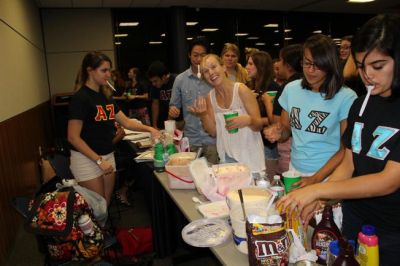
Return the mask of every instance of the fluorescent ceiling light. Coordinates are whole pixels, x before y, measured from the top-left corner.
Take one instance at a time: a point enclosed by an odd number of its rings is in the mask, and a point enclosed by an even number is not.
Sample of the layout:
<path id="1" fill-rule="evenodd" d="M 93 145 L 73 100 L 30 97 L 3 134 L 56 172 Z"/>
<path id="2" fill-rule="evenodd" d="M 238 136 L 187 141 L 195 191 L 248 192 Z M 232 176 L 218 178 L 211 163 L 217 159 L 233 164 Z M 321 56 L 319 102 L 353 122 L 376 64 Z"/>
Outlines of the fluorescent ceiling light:
<path id="1" fill-rule="evenodd" d="M 114 34 L 114 37 L 126 37 L 129 35 L 127 34 Z"/>
<path id="2" fill-rule="evenodd" d="M 283 39 L 288 40 L 292 40 L 294 38 L 290 37 L 286 37 Z"/>
<path id="3" fill-rule="evenodd" d="M 246 36 L 250 34 L 247 33 L 236 33 L 235 36 L 239 37 L 242 36 Z"/>
<path id="4" fill-rule="evenodd" d="M 291 32 L 293 30 L 289 29 L 284 29 L 284 32 Z"/>
<path id="5" fill-rule="evenodd" d="M 194 26 L 198 24 L 198 22 L 186 22 L 186 25 L 189 26 Z"/>
<path id="6" fill-rule="evenodd" d="M 321 34 L 322 32 L 322 30 L 316 30 L 311 33 L 317 34 Z"/>
<path id="7" fill-rule="evenodd" d="M 374 0 L 348 0 L 348 3 L 366 3 L 376 1 Z"/>
<path id="8" fill-rule="evenodd" d="M 217 28 L 205 28 L 201 30 L 204 32 L 214 32 L 220 30 Z"/>
<path id="9" fill-rule="evenodd" d="M 271 23 L 267 24 L 265 24 L 264 27 L 270 28 L 274 28 L 279 27 L 279 24 Z"/>
<path id="10" fill-rule="evenodd" d="M 279 33 L 279 30 L 275 30 L 274 33 Z"/>
<path id="11" fill-rule="evenodd" d="M 331 40 L 336 41 L 341 41 L 341 38 L 334 38 Z"/>
<path id="12" fill-rule="evenodd" d="M 279 43 L 275 43 L 274 46 L 280 46 L 280 44 Z"/>
<path id="13" fill-rule="evenodd" d="M 159 36 L 164 37 L 167 35 L 164 33 Z"/>
<path id="14" fill-rule="evenodd" d="M 264 42 L 258 42 L 254 44 L 257 46 L 264 46 L 267 44 Z"/>
<path id="15" fill-rule="evenodd" d="M 189 40 L 193 40 L 193 37 L 188 37 L 185 39 Z"/>
<path id="16" fill-rule="evenodd" d="M 251 40 L 255 40 L 259 39 L 259 37 L 251 36 L 252 37 L 247 37 L 247 39 Z"/>
<path id="17" fill-rule="evenodd" d="M 154 43 L 154 45 L 157 44 L 161 44 L 164 42 L 160 41 L 149 41 L 149 44 L 153 45 Z"/>
<path id="18" fill-rule="evenodd" d="M 118 26 L 124 27 L 124 26 L 128 27 L 137 26 L 139 25 L 139 22 L 122 22 L 118 24 L 120 25 Z"/>
<path id="19" fill-rule="evenodd" d="M 119 42 L 115 42 L 115 45 L 121 45 L 123 43 Z"/>

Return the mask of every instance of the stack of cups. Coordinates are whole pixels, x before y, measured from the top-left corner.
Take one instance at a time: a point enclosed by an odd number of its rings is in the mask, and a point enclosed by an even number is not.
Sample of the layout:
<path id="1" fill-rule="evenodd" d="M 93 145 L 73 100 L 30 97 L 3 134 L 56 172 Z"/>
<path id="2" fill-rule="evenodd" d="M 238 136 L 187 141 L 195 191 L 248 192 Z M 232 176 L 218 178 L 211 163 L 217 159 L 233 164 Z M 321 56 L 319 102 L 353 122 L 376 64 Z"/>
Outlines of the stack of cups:
<path id="1" fill-rule="evenodd" d="M 164 148 L 162 144 L 163 143 L 156 143 L 154 147 L 154 170 L 157 172 L 163 172 L 165 169 L 164 152 Z"/>
<path id="2" fill-rule="evenodd" d="M 174 132 L 176 128 L 176 121 L 174 120 L 168 120 L 164 121 L 164 123 L 165 131 L 173 136 L 174 134 Z"/>

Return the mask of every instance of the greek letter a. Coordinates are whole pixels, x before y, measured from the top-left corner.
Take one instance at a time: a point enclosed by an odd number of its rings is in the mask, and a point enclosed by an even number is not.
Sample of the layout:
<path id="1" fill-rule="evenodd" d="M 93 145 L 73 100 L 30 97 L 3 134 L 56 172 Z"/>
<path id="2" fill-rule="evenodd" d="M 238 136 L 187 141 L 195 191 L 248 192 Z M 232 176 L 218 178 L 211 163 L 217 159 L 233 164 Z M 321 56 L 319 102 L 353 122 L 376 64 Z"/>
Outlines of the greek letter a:
<path id="1" fill-rule="evenodd" d="M 106 110 L 108 111 L 108 115 L 107 117 L 107 113 L 104 109 L 102 105 L 96 105 L 97 111 L 97 113 L 95 119 L 97 121 L 115 120 L 115 115 L 114 106 L 113 104 L 109 104 L 107 105 L 106 106 Z"/>

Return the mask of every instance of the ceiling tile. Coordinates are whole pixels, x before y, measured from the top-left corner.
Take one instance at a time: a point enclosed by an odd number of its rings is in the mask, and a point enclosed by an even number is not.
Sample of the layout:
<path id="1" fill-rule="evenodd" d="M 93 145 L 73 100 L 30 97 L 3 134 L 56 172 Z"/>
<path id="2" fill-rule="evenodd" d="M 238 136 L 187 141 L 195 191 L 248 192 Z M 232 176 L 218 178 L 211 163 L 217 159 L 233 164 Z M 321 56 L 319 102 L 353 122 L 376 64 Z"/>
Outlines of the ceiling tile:
<path id="1" fill-rule="evenodd" d="M 132 0 L 103 0 L 103 7 L 107 7 L 118 8 L 130 7 L 131 1 Z"/>
<path id="2" fill-rule="evenodd" d="M 72 0 L 73 2 L 73 7 L 79 8 L 86 7 L 101 8 L 102 6 L 102 0 Z"/>
<path id="3" fill-rule="evenodd" d="M 72 6 L 72 0 L 37 0 L 37 3 L 39 7 L 44 8 L 71 8 Z"/>

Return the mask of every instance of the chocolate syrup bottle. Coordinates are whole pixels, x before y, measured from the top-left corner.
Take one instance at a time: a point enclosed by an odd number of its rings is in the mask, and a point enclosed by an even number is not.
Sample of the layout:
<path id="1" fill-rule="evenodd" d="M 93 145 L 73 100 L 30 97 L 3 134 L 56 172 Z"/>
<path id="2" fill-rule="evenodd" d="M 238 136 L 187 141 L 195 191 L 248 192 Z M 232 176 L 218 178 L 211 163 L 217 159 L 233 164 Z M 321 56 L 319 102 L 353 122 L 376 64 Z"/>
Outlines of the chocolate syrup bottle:
<path id="1" fill-rule="evenodd" d="M 323 211 L 322 218 L 319 224 L 315 228 L 314 232 L 312 236 L 312 241 L 311 243 L 312 249 L 316 250 L 317 255 L 319 264 L 326 265 L 327 253 L 330 242 L 335 240 L 339 240 L 341 238 L 341 234 L 333 219 L 333 213 L 331 205 L 326 205 Z"/>
<path id="2" fill-rule="evenodd" d="M 353 248 L 352 244 L 351 246 L 347 241 L 344 241 L 343 238 L 340 242 L 340 251 L 339 255 L 334 262 L 332 266 L 360 266 L 360 265 L 355 258 Z"/>

